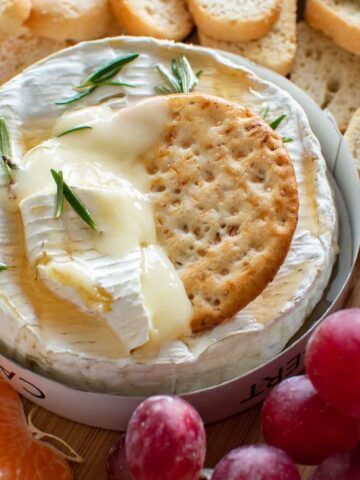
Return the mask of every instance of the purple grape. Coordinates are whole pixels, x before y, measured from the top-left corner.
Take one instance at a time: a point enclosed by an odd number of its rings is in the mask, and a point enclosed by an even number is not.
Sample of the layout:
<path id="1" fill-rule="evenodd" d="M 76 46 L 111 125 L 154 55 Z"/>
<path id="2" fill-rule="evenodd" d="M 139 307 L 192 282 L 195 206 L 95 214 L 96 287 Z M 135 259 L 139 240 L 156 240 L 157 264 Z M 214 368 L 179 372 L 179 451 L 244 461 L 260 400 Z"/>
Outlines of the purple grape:
<path id="1" fill-rule="evenodd" d="M 296 466 L 290 457 L 283 451 L 274 447 L 263 445 L 255 445 L 238 448 L 232 451 L 223 458 L 216 466 L 211 480 L 300 480 L 300 476 Z"/>
<path id="2" fill-rule="evenodd" d="M 357 420 L 343 414 L 324 402 L 313 386 L 308 377 L 304 376 L 297 376 L 285 380 L 275 387 L 268 396 L 263 405 L 262 418 L 263 431 L 266 442 L 271 445 L 284 450 L 299 464 L 317 465 L 325 459 L 332 455 L 350 450 L 356 447 L 359 440 L 359 424 Z"/>
<path id="3" fill-rule="evenodd" d="M 128 465 L 126 458 L 125 439 L 125 434 L 121 434 L 117 440 L 111 448 L 109 452 L 107 461 L 106 468 L 108 480 L 132 480 L 129 470 Z"/>
<path id="4" fill-rule="evenodd" d="M 178 397 L 166 396 L 155 396 L 144 401 L 135 411 L 130 421 L 126 436 L 126 451 L 130 471 L 135 480 L 198 480 L 204 462 L 206 447 L 206 440 L 204 427 L 201 418 L 197 412 L 190 404 Z"/>
<path id="5" fill-rule="evenodd" d="M 306 368 L 311 381 L 321 397 L 328 403 L 343 413 L 360 418 L 360 371 L 359 367 L 360 357 L 360 308 L 354 308 L 336 312 L 326 318 L 313 334 L 308 344 L 306 354 Z"/>
<path id="6" fill-rule="evenodd" d="M 322 462 L 316 469 L 311 478 L 311 480 L 360 480 L 360 449 L 351 452 L 335 455 Z"/>

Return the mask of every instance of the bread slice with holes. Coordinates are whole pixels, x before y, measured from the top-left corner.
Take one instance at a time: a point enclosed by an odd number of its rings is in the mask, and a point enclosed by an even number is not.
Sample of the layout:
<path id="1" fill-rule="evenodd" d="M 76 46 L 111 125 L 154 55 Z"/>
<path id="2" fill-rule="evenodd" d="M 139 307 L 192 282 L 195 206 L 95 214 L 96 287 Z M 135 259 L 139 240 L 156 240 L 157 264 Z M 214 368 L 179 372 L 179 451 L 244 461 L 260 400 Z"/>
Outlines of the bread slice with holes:
<path id="1" fill-rule="evenodd" d="M 254 40 L 262 37 L 268 33 L 279 16 L 281 5 L 281 0 L 255 0 L 251 1 L 243 0 L 187 0 L 196 24 L 203 33 L 219 40 L 237 42 Z"/>
<path id="2" fill-rule="evenodd" d="M 296 180 L 291 160 L 281 138 L 264 120 L 247 109 L 219 98 L 195 94 L 169 96 L 169 119 L 159 142 L 142 157 L 151 178 L 151 190 L 154 194 L 153 202 L 158 241 L 178 271 L 193 306 L 192 331 L 198 332 L 212 327 L 231 317 L 257 297 L 274 277 L 285 259 L 297 223 L 298 201 Z"/>
<path id="3" fill-rule="evenodd" d="M 359 176 L 360 178 L 360 107 L 355 113 L 352 118 L 346 131 L 344 137 L 347 143 L 354 160 Z"/>
<path id="4" fill-rule="evenodd" d="M 55 41 L 38 37 L 33 34 L 26 28 L 22 28 L 18 33 L 9 37 L 0 44 L 0 63 L 2 67 L 0 70 L 0 84 L 2 84 L 20 72 L 25 68 L 47 56 L 70 45 L 66 42 Z"/>
<path id="5" fill-rule="evenodd" d="M 31 8 L 31 0 L 2 0 L 0 3 L 0 41 L 16 34 L 30 14 Z"/>
<path id="6" fill-rule="evenodd" d="M 296 57 L 290 79 L 310 95 L 323 108 L 328 108 L 335 118 L 340 130 L 344 132 L 352 116 L 360 105 L 360 90 L 358 86 L 360 75 L 360 57 L 345 51 L 339 47 L 331 40 L 302 22 L 298 26 L 298 36 L 299 40 Z"/>
<path id="7" fill-rule="evenodd" d="M 357 0 L 307 0 L 305 16 L 307 22 L 313 27 L 333 39 L 336 44 L 345 49 L 353 53 L 360 55 L 360 2 Z"/>
<path id="8" fill-rule="evenodd" d="M 106 35 L 110 25 L 111 17 L 108 0 L 32 0 L 32 6 L 31 15 L 25 25 L 36 35 L 59 41 L 70 40 L 77 41 L 88 40 L 102 37 Z"/>
<path id="9" fill-rule="evenodd" d="M 271 31 L 261 39 L 248 42 L 226 42 L 217 40 L 210 36 L 206 35 L 203 31 L 199 30 L 199 37 L 202 45 L 235 53 L 251 60 L 275 71 L 283 75 L 287 75 L 290 71 L 295 57 L 296 49 L 296 0 L 283 0 L 281 12 L 278 20 L 274 25 Z"/>
<path id="10" fill-rule="evenodd" d="M 120 24 L 125 28 L 127 33 L 134 35 L 141 35 L 164 39 L 182 40 L 190 33 L 193 27 L 193 22 L 185 0 L 109 0 L 115 16 Z"/>

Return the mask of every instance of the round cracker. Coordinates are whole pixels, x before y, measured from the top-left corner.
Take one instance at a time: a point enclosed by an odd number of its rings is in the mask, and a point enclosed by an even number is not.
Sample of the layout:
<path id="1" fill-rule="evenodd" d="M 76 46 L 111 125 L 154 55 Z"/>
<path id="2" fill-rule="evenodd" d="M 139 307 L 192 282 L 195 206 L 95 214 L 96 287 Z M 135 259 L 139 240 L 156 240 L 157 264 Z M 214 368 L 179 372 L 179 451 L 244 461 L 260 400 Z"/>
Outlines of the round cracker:
<path id="1" fill-rule="evenodd" d="M 180 275 L 193 306 L 192 331 L 198 332 L 214 326 L 231 317 L 257 297 L 274 277 L 285 259 L 297 224 L 298 202 L 297 187 L 293 165 L 281 139 L 264 120 L 247 109 L 216 97 L 194 94 L 190 95 L 174 95 L 169 98 L 170 119 L 160 140 L 155 147 L 143 156 L 151 181 L 151 190 L 154 194 L 154 210 L 158 241 L 164 248 Z"/>

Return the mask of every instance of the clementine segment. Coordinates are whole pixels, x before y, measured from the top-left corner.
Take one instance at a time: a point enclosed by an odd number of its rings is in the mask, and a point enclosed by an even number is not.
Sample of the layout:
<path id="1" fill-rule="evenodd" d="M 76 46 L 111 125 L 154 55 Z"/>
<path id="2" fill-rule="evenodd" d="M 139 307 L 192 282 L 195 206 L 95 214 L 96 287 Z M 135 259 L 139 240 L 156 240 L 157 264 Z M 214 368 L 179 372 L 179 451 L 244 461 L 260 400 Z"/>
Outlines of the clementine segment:
<path id="1" fill-rule="evenodd" d="M 74 480 L 70 467 L 64 458 L 49 446 L 33 438 L 31 433 L 28 429 L 21 402 L 19 397 L 15 391 L 5 382 L 0 380 L 0 480 Z"/>

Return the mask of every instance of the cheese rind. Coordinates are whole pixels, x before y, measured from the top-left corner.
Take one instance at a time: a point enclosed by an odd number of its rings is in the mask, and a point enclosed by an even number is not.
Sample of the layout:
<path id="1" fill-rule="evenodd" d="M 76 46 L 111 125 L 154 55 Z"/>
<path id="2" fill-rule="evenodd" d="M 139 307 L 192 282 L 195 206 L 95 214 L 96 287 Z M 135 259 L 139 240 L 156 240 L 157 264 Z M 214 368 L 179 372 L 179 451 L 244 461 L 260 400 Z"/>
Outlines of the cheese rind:
<path id="1" fill-rule="evenodd" d="M 55 204 L 55 193 L 44 194 L 28 196 L 20 204 L 27 255 L 30 264 L 35 270 L 35 275 L 40 277 L 45 286 L 56 296 L 67 300 L 86 313 L 102 319 L 108 323 L 110 327 L 129 351 L 144 344 L 148 340 L 150 327 L 150 318 L 144 306 L 141 282 L 141 269 L 142 257 L 141 248 L 136 244 L 121 257 L 105 255 L 96 249 L 95 234 L 87 227 L 73 210 L 67 208 L 62 218 L 58 219 L 54 218 Z"/>

